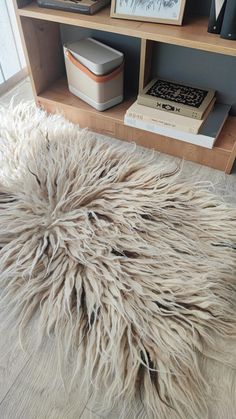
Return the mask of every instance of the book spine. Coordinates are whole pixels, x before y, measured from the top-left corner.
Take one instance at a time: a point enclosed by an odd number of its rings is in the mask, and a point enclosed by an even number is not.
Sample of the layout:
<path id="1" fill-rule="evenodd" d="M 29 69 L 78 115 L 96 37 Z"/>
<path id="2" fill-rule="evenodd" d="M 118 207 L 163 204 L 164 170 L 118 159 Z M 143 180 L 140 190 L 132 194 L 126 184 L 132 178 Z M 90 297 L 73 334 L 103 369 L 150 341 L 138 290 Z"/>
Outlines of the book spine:
<path id="1" fill-rule="evenodd" d="M 198 119 L 198 120 L 202 119 L 203 113 L 202 111 L 189 109 L 181 106 L 182 105 L 174 105 L 174 104 L 152 98 L 148 98 L 145 96 L 139 95 L 137 101 L 138 104 L 142 105 L 156 109 L 167 112 L 189 117 L 194 119 Z"/>
<path id="2" fill-rule="evenodd" d="M 160 118 L 154 118 L 150 116 L 144 115 L 140 113 L 126 111 L 126 115 L 128 118 L 132 118 L 143 122 L 146 123 L 150 123 L 156 125 L 160 125 L 168 128 L 175 129 L 179 131 L 183 131 L 189 133 L 196 134 L 199 132 L 199 128 L 187 126 L 182 124 L 178 124 L 172 121 L 168 121 L 164 119 Z"/>
<path id="3" fill-rule="evenodd" d="M 164 127 L 160 126 L 150 123 L 125 116 L 124 120 L 124 124 L 135 128 L 150 132 L 167 137 L 186 142 L 206 148 L 212 149 L 214 144 L 215 139 L 207 137 L 200 135 L 182 132 L 182 133 L 171 128 Z"/>
<path id="4" fill-rule="evenodd" d="M 208 32 L 211 33 L 220 34 L 224 16 L 225 11 L 226 3 L 227 0 L 212 0 L 210 13 L 208 25 Z"/>

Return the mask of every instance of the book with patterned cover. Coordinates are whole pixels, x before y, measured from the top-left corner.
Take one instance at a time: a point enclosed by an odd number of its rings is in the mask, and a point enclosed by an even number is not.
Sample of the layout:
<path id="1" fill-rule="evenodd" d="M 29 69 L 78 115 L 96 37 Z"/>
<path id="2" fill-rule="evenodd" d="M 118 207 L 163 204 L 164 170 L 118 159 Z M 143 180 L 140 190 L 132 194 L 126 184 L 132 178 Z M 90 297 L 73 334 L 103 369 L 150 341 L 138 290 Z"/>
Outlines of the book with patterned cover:
<path id="1" fill-rule="evenodd" d="M 144 88 L 138 96 L 138 104 L 147 106 L 164 111 L 170 112 L 196 119 L 204 119 L 204 114 L 215 95 L 215 91 L 205 89 L 161 79 L 154 79 Z"/>

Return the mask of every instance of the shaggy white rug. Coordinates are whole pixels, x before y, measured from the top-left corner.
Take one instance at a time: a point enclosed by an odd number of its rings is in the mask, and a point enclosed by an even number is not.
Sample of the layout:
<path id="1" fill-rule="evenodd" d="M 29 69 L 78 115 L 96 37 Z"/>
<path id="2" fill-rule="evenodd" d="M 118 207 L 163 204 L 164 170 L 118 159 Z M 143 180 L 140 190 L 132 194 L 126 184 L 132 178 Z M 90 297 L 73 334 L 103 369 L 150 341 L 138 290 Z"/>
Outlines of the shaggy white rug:
<path id="1" fill-rule="evenodd" d="M 111 145 L 87 131 L 82 131 L 58 115 L 49 117 L 43 112 L 31 107 L 21 105 L 14 109 L 0 110 L 0 271 L 1 307 L 7 311 L 13 324 L 22 332 L 37 310 L 39 314 L 38 335 L 53 334 L 57 340 L 60 360 L 76 354 L 76 373 L 85 368 L 86 378 L 97 390 L 103 385 L 105 389 L 104 403 L 106 407 L 122 399 L 124 418 L 127 406 L 140 396 L 149 418 L 203 419 L 207 417 L 207 400 L 210 396 L 211 387 L 204 377 L 200 356 L 216 349 L 218 336 L 225 339 L 236 335 L 236 211 L 199 185 L 180 181 L 177 171 L 158 164 L 153 154 L 142 153 L 134 148 Z M 224 359 L 220 351 L 213 357 Z"/>

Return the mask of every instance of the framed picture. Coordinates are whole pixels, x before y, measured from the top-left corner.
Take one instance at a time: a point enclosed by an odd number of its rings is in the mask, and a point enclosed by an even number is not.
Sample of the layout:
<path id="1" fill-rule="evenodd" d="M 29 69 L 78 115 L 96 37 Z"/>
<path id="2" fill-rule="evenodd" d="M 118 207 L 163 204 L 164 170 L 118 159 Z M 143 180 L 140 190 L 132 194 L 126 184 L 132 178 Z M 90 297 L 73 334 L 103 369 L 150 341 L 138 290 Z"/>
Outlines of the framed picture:
<path id="1" fill-rule="evenodd" d="M 111 5 L 111 17 L 117 18 L 134 20 L 152 22 L 170 24 L 177 25 L 181 25 L 182 23 L 186 0 L 112 0 Z"/>

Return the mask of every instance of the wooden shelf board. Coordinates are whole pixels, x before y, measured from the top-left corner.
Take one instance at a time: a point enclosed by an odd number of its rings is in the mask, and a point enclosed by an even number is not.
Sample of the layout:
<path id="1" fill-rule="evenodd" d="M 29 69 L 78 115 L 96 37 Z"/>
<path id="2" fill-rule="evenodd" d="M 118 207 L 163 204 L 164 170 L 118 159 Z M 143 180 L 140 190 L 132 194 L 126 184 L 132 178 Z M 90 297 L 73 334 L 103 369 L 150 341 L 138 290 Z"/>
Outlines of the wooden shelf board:
<path id="1" fill-rule="evenodd" d="M 59 103 L 76 108 L 76 109 L 91 115 L 97 115 L 102 117 L 105 119 L 112 119 L 118 122 L 123 122 L 125 112 L 131 105 L 136 99 L 137 95 L 132 94 L 128 94 L 125 100 L 120 104 L 114 107 L 102 112 L 98 111 L 71 93 L 68 88 L 66 76 L 57 81 L 46 90 L 39 95 L 38 94 L 38 98 L 49 100 L 54 102 Z"/>
<path id="2" fill-rule="evenodd" d="M 32 3 L 18 10 L 19 16 L 34 18 L 88 28 L 101 30 L 119 34 L 177 45 L 227 55 L 236 56 L 236 42 L 222 39 L 217 35 L 208 33 L 207 30 L 208 19 L 204 17 L 197 17 L 191 20 L 186 21 L 183 26 L 166 25 L 162 24 L 150 23 L 110 18 L 110 8 L 108 7 L 102 10 L 93 16 L 85 15 L 38 7 L 37 2 Z"/>
<path id="3" fill-rule="evenodd" d="M 124 116 L 126 111 L 136 99 L 136 95 L 129 95 L 124 101 L 124 102 L 106 111 L 102 112 L 97 111 L 86 103 L 70 93 L 68 89 L 66 77 L 63 77 L 57 81 L 46 90 L 39 95 L 38 96 L 38 101 L 42 106 L 46 103 L 50 104 L 54 110 L 59 109 L 60 111 L 65 107 L 70 107 L 73 114 L 73 110 L 77 112 L 79 111 L 90 118 L 94 119 L 98 119 L 105 125 L 107 121 L 111 126 L 111 131 L 107 130 L 106 133 L 111 135 L 113 129 L 112 125 L 116 123 L 123 126 Z M 236 117 L 229 117 L 223 129 L 221 134 L 214 147 L 214 149 L 225 154 L 230 155 L 233 150 L 234 150 L 236 142 Z M 177 140 L 172 140 L 183 145 L 190 144 L 183 142 Z M 197 149 L 210 151 L 202 147 L 195 146 Z M 152 137 L 160 137 L 160 136 L 153 134 Z"/>

